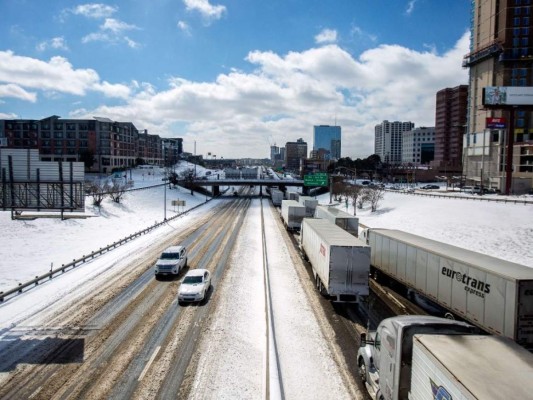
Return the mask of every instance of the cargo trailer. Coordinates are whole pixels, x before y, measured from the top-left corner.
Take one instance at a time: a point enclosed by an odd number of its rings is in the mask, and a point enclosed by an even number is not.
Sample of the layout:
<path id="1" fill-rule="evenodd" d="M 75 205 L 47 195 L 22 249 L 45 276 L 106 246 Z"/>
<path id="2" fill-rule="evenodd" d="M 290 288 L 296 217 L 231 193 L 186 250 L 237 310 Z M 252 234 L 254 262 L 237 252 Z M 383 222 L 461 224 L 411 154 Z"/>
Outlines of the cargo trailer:
<path id="1" fill-rule="evenodd" d="M 305 216 L 305 206 L 304 206 L 293 200 L 282 200 L 281 205 L 281 215 L 285 226 L 287 230 L 300 230 L 301 223 Z"/>
<path id="2" fill-rule="evenodd" d="M 533 355 L 529 352 L 509 339 L 488 335 L 415 335 L 413 342 L 410 400 L 441 399 L 471 399 L 480 400 L 513 399 L 522 399 L 531 398 L 533 391 Z"/>
<path id="3" fill-rule="evenodd" d="M 307 196 L 299 196 L 298 201 L 301 205 L 305 206 L 306 210 L 306 217 L 314 217 L 315 210 L 318 204 L 318 200 L 314 199 L 313 197 Z"/>
<path id="4" fill-rule="evenodd" d="M 335 224 L 354 236 L 358 237 L 358 218 L 347 213 L 333 206 L 317 205 L 315 212 L 315 218 L 319 218 L 326 219 Z"/>
<path id="5" fill-rule="evenodd" d="M 511 338 L 529 350 L 533 350 L 533 268 L 493 257 L 397 230 L 377 229 L 366 230 L 365 235 L 372 250 L 371 261 L 372 267 L 428 298 L 457 316 L 476 325 L 487 332 Z"/>
<path id="6" fill-rule="evenodd" d="M 281 190 L 277 189 L 271 189 L 271 197 L 273 205 L 277 206 L 281 206 L 281 203 L 283 199 L 284 195 L 284 194 Z"/>
<path id="7" fill-rule="evenodd" d="M 305 257 L 310 261 L 317 286 L 320 292 L 331 297 L 334 301 L 345 302 L 360 302 L 363 296 L 367 296 L 369 292 L 368 280 L 370 265 L 370 247 L 360 240 L 328 220 L 304 218 L 302 224 L 300 237 L 301 241 L 300 245 Z"/>

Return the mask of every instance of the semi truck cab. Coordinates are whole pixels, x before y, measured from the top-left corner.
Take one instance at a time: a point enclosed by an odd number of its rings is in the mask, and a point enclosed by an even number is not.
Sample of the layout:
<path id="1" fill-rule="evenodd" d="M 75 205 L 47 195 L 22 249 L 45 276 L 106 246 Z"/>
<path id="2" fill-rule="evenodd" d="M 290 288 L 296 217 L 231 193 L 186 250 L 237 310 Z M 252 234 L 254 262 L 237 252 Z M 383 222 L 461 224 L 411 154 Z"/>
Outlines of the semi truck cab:
<path id="1" fill-rule="evenodd" d="M 458 334 L 462 335 L 478 333 L 478 329 L 466 323 L 447 319 L 428 316 L 399 316 L 386 319 L 380 323 L 375 331 L 361 334 L 361 343 L 357 357 L 359 373 L 371 397 L 377 400 L 407 400 L 411 387 L 411 372 L 413 337 L 416 334 Z"/>

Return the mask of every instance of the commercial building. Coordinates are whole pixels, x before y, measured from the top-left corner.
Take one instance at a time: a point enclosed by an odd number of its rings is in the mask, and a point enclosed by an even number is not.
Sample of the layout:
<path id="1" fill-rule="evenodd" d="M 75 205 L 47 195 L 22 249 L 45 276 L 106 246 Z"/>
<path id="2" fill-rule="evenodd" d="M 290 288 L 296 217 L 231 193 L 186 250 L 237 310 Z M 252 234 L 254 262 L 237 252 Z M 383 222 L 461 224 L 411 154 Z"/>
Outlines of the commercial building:
<path id="1" fill-rule="evenodd" d="M 434 159 L 431 163 L 432 168 L 445 172 L 453 172 L 460 174 L 462 170 L 463 138 L 465 131 L 467 116 L 467 107 L 468 85 L 462 85 L 452 88 L 446 88 L 437 92 L 436 99 L 435 132 L 435 144 Z"/>
<path id="2" fill-rule="evenodd" d="M 471 19 L 471 52 L 464 57 L 463 66 L 468 67 L 470 72 L 469 85 L 467 130 L 463 141 L 464 153 L 463 173 L 469 183 L 495 187 L 506 193 L 523 193 L 531 190 L 533 177 L 533 122 L 531 106 L 523 107 L 484 107 L 483 94 L 486 87 L 516 87 L 529 88 L 533 93 L 533 13 L 531 0 L 501 0 L 497 1 L 475 0 L 472 2 Z M 497 117 L 500 125 L 486 124 Z"/>
<path id="3" fill-rule="evenodd" d="M 318 125 L 313 127 L 313 151 L 317 152 L 321 150 L 325 150 L 324 159 L 331 160 L 337 160 L 341 158 L 341 126 Z"/>
<path id="4" fill-rule="evenodd" d="M 411 164 L 416 166 L 429 164 L 434 159 L 435 151 L 435 127 L 420 127 L 402 133 L 402 164 Z"/>
<path id="5" fill-rule="evenodd" d="M 384 163 L 396 165 L 402 163 L 402 133 L 414 129 L 414 123 L 410 122 L 398 122 L 400 121 L 390 122 L 385 119 L 382 123 L 375 126 L 375 140 L 374 153 L 380 156 L 382 162 Z"/>
<path id="6" fill-rule="evenodd" d="M 295 142 L 287 142 L 285 146 L 285 166 L 286 170 L 299 173 L 301 172 L 301 160 L 307 158 L 307 144 L 301 137 Z"/>

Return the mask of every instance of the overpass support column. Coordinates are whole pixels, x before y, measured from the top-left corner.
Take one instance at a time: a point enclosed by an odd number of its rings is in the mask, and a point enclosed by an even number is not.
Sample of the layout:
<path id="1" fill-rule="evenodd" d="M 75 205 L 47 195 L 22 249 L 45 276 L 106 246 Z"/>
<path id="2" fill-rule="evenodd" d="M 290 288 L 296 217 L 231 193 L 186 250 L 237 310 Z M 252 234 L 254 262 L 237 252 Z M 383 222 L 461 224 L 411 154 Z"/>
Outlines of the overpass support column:
<path id="1" fill-rule="evenodd" d="M 220 193 L 220 187 L 218 186 L 213 186 L 212 189 L 213 197 L 218 196 Z"/>

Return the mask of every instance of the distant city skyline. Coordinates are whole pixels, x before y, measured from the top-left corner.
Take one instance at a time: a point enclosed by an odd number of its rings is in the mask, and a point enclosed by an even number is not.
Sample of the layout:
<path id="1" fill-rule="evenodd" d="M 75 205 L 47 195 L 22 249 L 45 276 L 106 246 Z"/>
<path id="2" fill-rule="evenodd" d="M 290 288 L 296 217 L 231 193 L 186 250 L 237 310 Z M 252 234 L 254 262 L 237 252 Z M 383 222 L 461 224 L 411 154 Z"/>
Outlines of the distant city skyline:
<path id="1" fill-rule="evenodd" d="M 232 0 L 195 0 L 139 2 L 119 0 L 113 2 L 83 3 L 60 0 L 49 3 L 35 0 L 21 2 L 7 1 L 0 4 L 3 22 L 0 27 L 0 118 L 42 119 L 56 114 L 63 118 L 85 118 L 100 117 L 134 124 L 136 128 L 163 137 L 182 137 L 185 151 L 200 154 L 211 153 L 223 158 L 268 157 L 270 144 L 283 145 L 300 137 L 312 144 L 312 126 L 337 124 L 343 127 L 342 157 L 365 157 L 373 153 L 374 125 L 383 120 L 411 120 L 418 126 L 434 126 L 435 94 L 440 89 L 467 83 L 468 73 L 461 65 L 463 56 L 469 52 L 470 1 L 439 2 L 423 0 L 388 1 L 340 0 L 332 4 L 317 0 L 236 2 Z"/>

